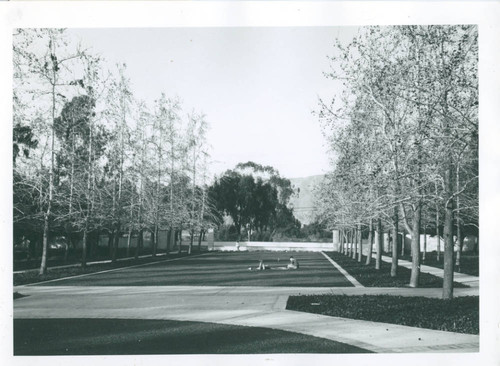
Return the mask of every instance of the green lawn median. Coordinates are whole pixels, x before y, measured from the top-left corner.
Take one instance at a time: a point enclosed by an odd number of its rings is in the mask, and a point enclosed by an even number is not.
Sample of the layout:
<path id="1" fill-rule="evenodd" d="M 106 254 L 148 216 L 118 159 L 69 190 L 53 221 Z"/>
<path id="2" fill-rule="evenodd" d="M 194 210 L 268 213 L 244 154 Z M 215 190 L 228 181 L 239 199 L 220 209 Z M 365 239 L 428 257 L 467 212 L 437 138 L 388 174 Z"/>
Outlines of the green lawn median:
<path id="1" fill-rule="evenodd" d="M 56 279 L 86 274 L 138 265 L 163 261 L 187 256 L 187 253 L 182 253 L 180 254 L 171 254 L 168 256 L 163 255 L 154 257 L 153 256 L 135 259 L 134 258 L 122 259 L 113 263 L 114 262 L 100 263 L 90 263 L 84 268 L 80 266 L 70 266 L 62 268 L 48 268 L 46 274 L 40 275 L 38 271 L 29 270 L 19 273 L 14 273 L 13 278 L 13 282 L 14 286 L 30 284 L 42 282 Z"/>
<path id="2" fill-rule="evenodd" d="M 475 296 L 461 297 L 449 300 L 421 297 L 409 297 L 386 295 L 366 295 L 358 296 L 336 295 L 306 295 L 289 297 L 286 309 L 331 316 L 410 326 L 414 327 L 446 331 L 471 334 L 479 334 L 479 297 Z"/>
<path id="3" fill-rule="evenodd" d="M 460 266 L 454 265 L 454 272 L 462 273 L 474 276 L 479 276 L 479 255 L 472 253 L 463 252 L 460 261 Z M 443 254 L 441 254 L 440 260 L 437 260 L 437 254 L 435 251 L 426 253 L 426 260 L 421 259 L 421 264 L 424 265 L 438 268 L 443 269 L 444 263 Z M 406 255 L 400 259 L 411 261 L 411 255 Z M 454 263 L 456 260 L 456 252 L 454 255 Z M 423 258 L 423 253 L 421 253 L 421 258 Z"/>
<path id="4" fill-rule="evenodd" d="M 335 252 L 325 253 L 336 262 L 360 283 L 366 287 L 408 287 L 410 280 L 411 270 L 398 265 L 397 276 L 392 278 L 390 275 L 391 264 L 381 260 L 380 270 L 375 269 L 375 259 L 373 258 L 370 265 L 365 265 L 366 261 L 366 257 L 364 255 L 361 262 L 348 256 Z M 419 287 L 426 288 L 438 288 L 443 286 L 443 279 L 421 271 L 419 278 Z M 454 287 L 459 288 L 465 288 L 469 286 L 454 281 Z"/>

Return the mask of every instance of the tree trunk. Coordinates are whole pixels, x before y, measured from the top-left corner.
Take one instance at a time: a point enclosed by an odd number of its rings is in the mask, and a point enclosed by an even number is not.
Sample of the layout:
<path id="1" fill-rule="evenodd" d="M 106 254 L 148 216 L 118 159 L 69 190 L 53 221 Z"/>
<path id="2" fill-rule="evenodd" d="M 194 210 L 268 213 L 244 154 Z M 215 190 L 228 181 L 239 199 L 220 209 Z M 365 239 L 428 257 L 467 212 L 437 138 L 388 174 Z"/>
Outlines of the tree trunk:
<path id="1" fill-rule="evenodd" d="M 178 231 L 177 229 L 173 229 L 172 237 L 173 239 L 172 244 L 174 248 L 178 248 L 177 249 L 180 254 L 182 252 L 182 248 L 178 243 Z"/>
<path id="2" fill-rule="evenodd" d="M 56 97 L 55 87 L 56 83 L 56 71 L 58 68 L 55 56 L 53 59 L 51 85 L 52 83 L 52 89 L 51 93 L 52 101 L 51 111 L 52 115 L 51 136 L 51 162 L 49 172 L 49 193 L 47 209 L 44 215 L 43 247 L 42 258 L 39 273 L 42 275 L 47 273 L 47 253 L 48 247 L 49 225 L 53 198 L 54 184 L 54 175 L 55 153 L 55 119 Z M 52 56 L 55 52 L 51 49 L 50 50 Z"/>
<path id="3" fill-rule="evenodd" d="M 67 233 L 66 234 L 67 242 L 65 247 L 64 254 L 64 260 L 63 258 L 64 263 L 66 263 L 68 259 L 69 249 L 72 242 L 71 236 Z"/>
<path id="4" fill-rule="evenodd" d="M 393 238 L 392 251 L 391 273 L 391 277 L 397 277 L 398 259 L 398 226 L 399 220 L 398 213 L 398 209 L 397 204 L 394 208 L 393 222 L 392 233 Z"/>
<path id="5" fill-rule="evenodd" d="M 190 233 L 190 241 L 188 251 L 189 256 L 192 252 L 194 239 L 194 234 L 195 228 L 194 230 L 195 222 L 195 208 L 196 186 L 196 162 L 197 158 L 196 149 L 196 144 L 194 144 L 193 147 L 193 155 L 192 174 L 193 172 L 192 179 L 192 185 L 191 216 L 191 220 L 190 224 L 191 228 Z"/>
<path id="6" fill-rule="evenodd" d="M 113 246 L 112 257 L 111 259 L 113 263 L 116 262 L 118 255 L 119 240 L 121 235 L 120 234 L 120 225 L 118 224 L 116 228 L 115 236 L 114 237 Z"/>
<path id="7" fill-rule="evenodd" d="M 361 263 L 362 259 L 362 235 L 361 224 L 358 224 L 358 250 L 359 248 L 358 257 L 358 262 Z"/>
<path id="8" fill-rule="evenodd" d="M 345 228 L 343 231 L 343 254 L 346 255 L 347 255 L 348 247 L 348 232 Z"/>
<path id="9" fill-rule="evenodd" d="M 380 218 L 377 221 L 377 225 L 376 246 L 376 252 L 377 250 L 376 256 L 376 260 L 375 269 L 380 270 L 381 266 L 381 262 L 382 246 L 383 241 L 382 222 Z"/>
<path id="10" fill-rule="evenodd" d="M 369 225 L 368 245 L 368 252 L 366 261 L 366 265 L 370 265 L 371 264 L 371 260 L 373 253 L 373 219 L 370 218 Z"/>
<path id="11" fill-rule="evenodd" d="M 346 255 L 348 248 L 348 233 L 346 229 L 343 229 L 342 234 L 342 252 L 345 256 Z"/>
<path id="12" fill-rule="evenodd" d="M 203 230 L 200 230 L 199 236 L 198 239 L 198 253 L 201 253 L 201 245 L 203 234 Z"/>
<path id="13" fill-rule="evenodd" d="M 82 248 L 81 267 L 84 268 L 86 267 L 87 263 L 87 242 L 88 232 L 87 225 L 86 223 L 83 231 Z"/>
<path id="14" fill-rule="evenodd" d="M 351 258 L 356 258 L 356 229 L 354 228 L 352 229 L 351 230 Z"/>
<path id="15" fill-rule="evenodd" d="M 37 234 L 37 239 L 35 243 L 35 258 L 38 262 L 39 259 L 41 261 L 43 249 L 43 230 L 42 233 L 39 238 Z"/>
<path id="16" fill-rule="evenodd" d="M 347 228 L 344 232 L 344 248 L 343 253 L 346 257 L 348 255 L 349 247 L 349 232 Z"/>
<path id="17" fill-rule="evenodd" d="M 87 252 L 87 260 L 91 258 L 92 258 L 92 253 L 93 249 L 95 246 L 95 240 L 92 234 L 93 234 L 93 232 L 89 232 L 87 228 L 87 230 Z"/>
<path id="18" fill-rule="evenodd" d="M 155 257 L 157 253 L 158 252 L 159 244 L 159 226 L 156 226 L 155 231 Z"/>
<path id="19" fill-rule="evenodd" d="M 426 229 L 427 227 L 425 223 L 424 225 L 424 233 L 423 231 L 424 237 L 423 249 L 422 258 L 422 263 L 424 263 L 426 259 L 427 245 L 427 233 Z"/>
<path id="20" fill-rule="evenodd" d="M 345 242 L 344 253 L 342 253 L 346 256 L 348 256 L 349 248 L 349 230 L 346 229 L 344 234 L 344 238 Z"/>
<path id="21" fill-rule="evenodd" d="M 435 206 L 436 210 L 436 228 L 437 248 L 437 260 L 439 263 L 441 255 L 440 230 L 440 221 L 439 204 L 436 202 Z M 438 193 L 437 188 L 437 184 L 435 189 L 436 191 L 436 197 Z"/>
<path id="22" fill-rule="evenodd" d="M 72 151 L 71 152 L 71 158 L 70 181 L 70 191 L 69 202 L 68 217 L 71 223 L 73 212 L 73 205 L 74 185 L 75 155 L 74 127 L 71 132 L 72 141 L 71 144 Z M 66 226 L 66 232 L 67 244 L 65 249 L 64 258 L 64 263 L 67 263 L 69 249 L 71 242 L 71 231 L 69 222 Z M 74 126 L 74 116 L 73 114 L 73 125 Z"/>
<path id="23" fill-rule="evenodd" d="M 178 246 L 178 231 L 179 230 L 175 229 L 173 231 L 173 243 L 172 243 L 174 248 L 178 248 L 179 254 L 182 250 L 182 248 L 179 244 Z"/>
<path id="24" fill-rule="evenodd" d="M 190 240 L 188 248 L 188 255 L 191 255 L 193 246 L 194 238 L 194 232 L 195 231 L 191 230 L 190 235 Z"/>
<path id="25" fill-rule="evenodd" d="M 133 230 L 134 216 L 133 218 L 134 199 L 133 195 L 135 194 L 133 192 L 131 195 L 130 215 L 129 230 L 128 229 L 127 243 L 126 258 L 130 257 L 130 251 L 131 241 Z"/>
<path id="26" fill-rule="evenodd" d="M 343 252 L 343 230 L 341 229 L 339 229 L 339 244 L 338 251 L 341 255 Z"/>
<path id="27" fill-rule="evenodd" d="M 95 195 L 95 183 L 93 171 L 93 151 L 92 147 L 93 143 L 93 119 L 91 118 L 89 122 L 89 129 L 88 152 L 88 157 L 87 166 L 88 170 L 87 175 L 87 193 L 88 197 L 87 202 L 87 207 L 85 221 L 85 225 L 84 229 L 88 232 L 89 222 L 91 219 L 93 212 L 93 207 Z M 99 245 L 100 237 L 99 229 L 95 231 L 96 237 L 95 244 L 90 246 L 91 251 L 89 252 L 89 256 L 93 255 L 96 249 Z M 86 253 L 84 259 L 82 253 L 82 263 L 85 262 L 84 265 L 86 265 Z M 86 248 L 81 249 L 86 252 Z"/>
<path id="28" fill-rule="evenodd" d="M 358 246 L 358 232 L 356 228 L 354 228 L 353 231 L 353 246 L 352 259 L 356 259 L 357 252 Z"/>
<path id="29" fill-rule="evenodd" d="M 414 288 L 418 287 L 419 283 L 420 267 L 420 232 L 421 210 L 421 205 L 419 202 L 414 212 L 412 220 L 411 246 L 412 262 L 412 266 L 411 273 L 410 282 L 409 286 Z"/>
<path id="30" fill-rule="evenodd" d="M 96 238 L 95 245 L 92 245 L 91 250 L 91 258 L 96 258 L 97 256 L 97 251 L 100 246 L 100 239 L 101 237 L 100 230 L 96 230 Z"/>
<path id="31" fill-rule="evenodd" d="M 127 243 L 126 256 L 127 258 L 130 257 L 130 249 L 131 243 L 132 231 L 132 227 L 130 227 L 128 232 L 127 239 Z"/>
<path id="32" fill-rule="evenodd" d="M 48 247 L 49 225 L 49 221 L 47 216 L 49 215 L 45 214 L 44 222 L 43 239 L 42 253 L 41 264 L 39 274 L 43 275 L 47 273 L 47 255 Z"/>
<path id="33" fill-rule="evenodd" d="M 455 266 L 460 270 L 462 250 L 462 246 L 463 242 L 461 226 L 460 215 L 460 197 L 457 193 L 456 202 L 456 213 L 455 213 L 457 233 L 457 246 L 456 261 Z M 456 191 L 460 193 L 460 187 L 459 164 L 456 171 Z"/>
<path id="34" fill-rule="evenodd" d="M 436 230 L 437 248 L 437 261 L 439 262 L 441 258 L 440 259 L 441 255 L 440 230 L 440 223 L 439 208 L 437 204 L 436 206 Z"/>
<path id="35" fill-rule="evenodd" d="M 457 245 L 458 245 L 457 249 L 455 266 L 458 270 L 459 272 L 461 268 L 461 260 L 463 248 L 463 244 L 464 238 L 462 232 L 460 224 L 457 228 Z"/>
<path id="36" fill-rule="evenodd" d="M 141 247 L 142 249 L 143 243 L 143 230 L 142 227 L 139 231 L 136 245 L 135 252 L 135 259 L 138 259 L 139 257 Z"/>
<path id="37" fill-rule="evenodd" d="M 169 228 L 167 235 L 167 240 L 166 251 L 167 257 L 169 253 L 171 248 L 173 247 L 171 246 L 172 240 L 172 228 Z"/>
<path id="38" fill-rule="evenodd" d="M 179 247 L 182 247 L 182 236 L 183 228 L 181 223 L 180 228 L 178 233 L 179 243 Z"/>
<path id="39" fill-rule="evenodd" d="M 405 253 L 405 247 L 406 233 L 403 227 L 402 239 L 401 252 L 401 257 L 404 257 Z"/>
<path id="40" fill-rule="evenodd" d="M 156 227 L 152 230 L 151 231 L 151 249 L 152 257 L 155 257 L 156 255 L 156 242 L 157 238 L 156 233 Z"/>
<path id="41" fill-rule="evenodd" d="M 110 231 L 108 234 L 108 244 L 109 258 L 111 259 L 113 256 L 113 252 L 114 234 L 115 236 L 114 231 Z"/>
<path id="42" fill-rule="evenodd" d="M 151 253 L 152 257 L 156 257 L 157 253 L 158 245 L 158 230 L 159 232 L 157 221 L 156 222 L 152 230 L 151 231 Z"/>
<path id="43" fill-rule="evenodd" d="M 352 231 L 350 228 L 347 233 L 347 238 L 348 242 L 347 245 L 348 246 L 347 255 L 349 258 L 352 254 Z"/>
<path id="44" fill-rule="evenodd" d="M 448 199 L 446 207 L 444 221 L 444 265 L 443 288 L 443 299 L 453 299 L 453 285 L 454 265 L 453 256 L 454 252 L 453 233 L 453 204 L 451 199 Z"/>

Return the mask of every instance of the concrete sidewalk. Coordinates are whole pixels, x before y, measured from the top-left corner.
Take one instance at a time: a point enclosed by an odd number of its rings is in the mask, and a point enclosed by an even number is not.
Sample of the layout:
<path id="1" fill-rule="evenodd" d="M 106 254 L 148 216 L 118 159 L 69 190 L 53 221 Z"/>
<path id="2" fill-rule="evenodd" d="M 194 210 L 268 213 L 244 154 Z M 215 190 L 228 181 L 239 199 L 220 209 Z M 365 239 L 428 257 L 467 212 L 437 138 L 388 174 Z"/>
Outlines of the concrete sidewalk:
<path id="1" fill-rule="evenodd" d="M 467 285 L 471 287 L 478 288 L 479 286 L 479 277 L 457 272 L 454 272 L 454 281 Z M 443 269 L 435 267 L 423 265 L 420 265 L 420 271 L 423 272 L 428 273 L 437 277 L 443 278 Z M 410 261 L 399 259 L 398 261 L 398 265 L 407 268 L 411 269 L 412 265 Z M 382 255 L 382 260 L 385 262 L 392 263 L 392 257 Z M 454 293 L 455 291 L 458 289 L 454 289 Z"/>
<path id="2" fill-rule="evenodd" d="M 237 286 L 43 286 L 23 285 L 14 287 L 14 292 L 29 295 L 35 295 L 49 293 L 56 295 L 64 294 L 68 295 L 103 294 L 116 291 L 122 291 L 128 294 L 134 294 L 141 293 L 146 295 L 158 291 L 170 296 L 185 295 L 195 295 L 199 296 L 208 295 L 231 296 L 236 295 L 259 296 L 265 295 L 276 296 L 309 295 L 329 294 L 340 295 L 376 295 L 419 296 L 433 298 L 442 298 L 442 288 L 378 287 L 291 287 Z M 479 292 L 477 288 L 456 288 L 454 291 L 454 297 L 469 296 L 479 296 Z"/>
<path id="3" fill-rule="evenodd" d="M 342 294 L 385 293 L 409 295 L 415 296 L 415 290 L 420 291 L 418 295 L 440 297 L 440 289 L 328 288 L 252 287 L 203 287 L 181 286 L 109 287 L 19 286 L 14 290 L 28 296 L 14 301 L 14 318 L 112 318 L 135 319 L 165 319 L 185 321 L 196 321 L 248 326 L 258 326 L 300 333 L 346 343 L 372 351 L 385 353 L 440 352 L 479 352 L 479 336 L 439 331 L 382 323 L 333 317 L 285 310 L 288 295 L 303 294 L 334 293 Z M 472 291 L 476 289 L 455 289 L 462 291 Z"/>

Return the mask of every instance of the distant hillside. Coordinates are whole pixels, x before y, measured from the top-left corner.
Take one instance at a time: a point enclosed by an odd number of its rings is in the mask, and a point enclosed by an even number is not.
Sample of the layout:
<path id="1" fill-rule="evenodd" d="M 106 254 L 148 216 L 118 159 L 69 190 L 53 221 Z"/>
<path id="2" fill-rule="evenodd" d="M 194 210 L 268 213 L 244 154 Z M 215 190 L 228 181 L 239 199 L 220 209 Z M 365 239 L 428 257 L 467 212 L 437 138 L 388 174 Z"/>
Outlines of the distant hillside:
<path id="1" fill-rule="evenodd" d="M 300 191 L 290 198 L 290 204 L 294 209 L 294 214 L 297 219 L 301 221 L 302 224 L 308 224 L 312 222 L 314 209 L 314 198 L 313 193 L 314 187 L 318 185 L 324 178 L 324 175 L 316 175 L 300 178 L 290 178 L 293 188 Z"/>

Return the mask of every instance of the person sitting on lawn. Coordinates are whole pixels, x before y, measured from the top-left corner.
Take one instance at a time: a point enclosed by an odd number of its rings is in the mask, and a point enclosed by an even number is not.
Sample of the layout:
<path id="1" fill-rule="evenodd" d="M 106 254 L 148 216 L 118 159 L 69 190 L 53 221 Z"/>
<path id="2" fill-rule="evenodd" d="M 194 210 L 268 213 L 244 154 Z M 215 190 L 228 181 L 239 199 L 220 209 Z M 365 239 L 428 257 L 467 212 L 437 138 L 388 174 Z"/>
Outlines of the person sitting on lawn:
<path id="1" fill-rule="evenodd" d="M 290 258 L 290 262 L 287 266 L 287 269 L 297 269 L 299 268 L 299 264 L 297 260 L 292 256 Z"/>
<path id="2" fill-rule="evenodd" d="M 268 265 L 265 265 L 262 259 L 261 261 L 260 259 L 258 267 L 255 268 L 255 270 L 265 270 L 270 269 L 272 268 Z M 249 270 L 253 270 L 253 268 L 251 267 L 249 267 Z"/>

